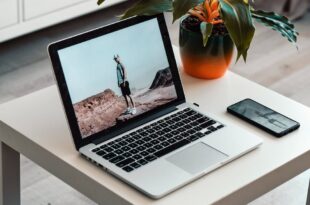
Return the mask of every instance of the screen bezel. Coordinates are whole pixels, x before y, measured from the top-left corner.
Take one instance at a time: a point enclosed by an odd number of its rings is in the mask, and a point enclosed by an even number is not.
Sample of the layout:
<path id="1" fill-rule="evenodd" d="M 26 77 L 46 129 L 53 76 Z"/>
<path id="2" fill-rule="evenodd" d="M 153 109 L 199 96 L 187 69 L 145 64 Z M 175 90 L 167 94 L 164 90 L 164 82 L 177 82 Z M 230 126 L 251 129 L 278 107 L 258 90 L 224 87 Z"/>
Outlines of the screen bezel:
<path id="1" fill-rule="evenodd" d="M 51 44 L 48 46 L 48 50 L 53 67 L 54 72 L 57 83 L 67 118 L 77 151 L 78 149 L 86 145 L 95 141 L 104 141 L 112 138 L 117 135 L 127 131 L 151 120 L 160 113 L 165 113 L 162 111 L 170 109 L 185 102 L 185 97 L 182 86 L 170 39 L 163 13 L 152 16 L 143 16 L 135 17 L 125 20 L 100 28 L 71 37 Z M 152 19 L 157 19 L 159 26 L 167 57 L 172 74 L 174 85 L 176 90 L 177 98 L 174 100 L 164 105 L 158 107 L 152 110 L 142 114 L 132 119 L 120 126 L 114 126 L 84 138 L 83 139 L 79 128 L 68 88 L 58 53 L 59 50 L 96 38 L 106 34 L 111 33 Z"/>

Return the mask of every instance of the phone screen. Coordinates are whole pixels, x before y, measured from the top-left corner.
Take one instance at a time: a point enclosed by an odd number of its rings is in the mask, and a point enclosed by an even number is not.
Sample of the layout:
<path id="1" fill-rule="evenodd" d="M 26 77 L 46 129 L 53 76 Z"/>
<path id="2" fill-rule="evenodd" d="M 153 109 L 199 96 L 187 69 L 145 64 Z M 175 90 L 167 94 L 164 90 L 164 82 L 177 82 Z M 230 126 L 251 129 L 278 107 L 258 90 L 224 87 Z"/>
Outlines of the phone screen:
<path id="1" fill-rule="evenodd" d="M 264 128 L 269 130 L 275 133 L 280 134 L 288 130 L 290 130 L 299 126 L 299 123 L 293 120 L 292 120 L 285 116 L 260 104 L 250 99 L 246 99 L 242 101 L 233 105 L 228 108 L 228 111 L 236 114 L 240 117 L 245 118 L 259 125 Z"/>

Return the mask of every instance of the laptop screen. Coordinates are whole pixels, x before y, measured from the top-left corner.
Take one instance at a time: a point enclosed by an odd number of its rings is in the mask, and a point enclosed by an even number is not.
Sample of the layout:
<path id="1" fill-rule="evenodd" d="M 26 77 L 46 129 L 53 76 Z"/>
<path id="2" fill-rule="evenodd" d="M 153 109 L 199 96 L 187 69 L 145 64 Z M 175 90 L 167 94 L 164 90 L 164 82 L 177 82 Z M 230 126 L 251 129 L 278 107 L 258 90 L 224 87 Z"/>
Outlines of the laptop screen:
<path id="1" fill-rule="evenodd" d="M 59 59 L 61 64 L 76 118 L 82 138 L 85 138 L 97 133 L 125 123 L 132 120 L 138 116 L 177 99 L 177 94 L 167 56 L 161 33 L 157 19 L 152 19 L 135 25 L 103 35 L 63 49 L 58 50 Z"/>

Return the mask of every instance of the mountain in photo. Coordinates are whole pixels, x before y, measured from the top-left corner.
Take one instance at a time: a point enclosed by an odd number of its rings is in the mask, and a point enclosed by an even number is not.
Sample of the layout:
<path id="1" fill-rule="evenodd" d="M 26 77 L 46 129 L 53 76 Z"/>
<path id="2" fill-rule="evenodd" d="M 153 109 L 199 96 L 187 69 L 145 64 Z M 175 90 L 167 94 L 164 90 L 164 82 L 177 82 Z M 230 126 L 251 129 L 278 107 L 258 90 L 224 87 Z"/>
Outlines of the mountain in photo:
<path id="1" fill-rule="evenodd" d="M 172 74 L 170 69 L 169 67 L 158 71 L 156 74 L 154 79 L 150 87 L 150 89 L 153 89 L 161 87 L 167 87 L 173 85 L 173 83 Z"/>

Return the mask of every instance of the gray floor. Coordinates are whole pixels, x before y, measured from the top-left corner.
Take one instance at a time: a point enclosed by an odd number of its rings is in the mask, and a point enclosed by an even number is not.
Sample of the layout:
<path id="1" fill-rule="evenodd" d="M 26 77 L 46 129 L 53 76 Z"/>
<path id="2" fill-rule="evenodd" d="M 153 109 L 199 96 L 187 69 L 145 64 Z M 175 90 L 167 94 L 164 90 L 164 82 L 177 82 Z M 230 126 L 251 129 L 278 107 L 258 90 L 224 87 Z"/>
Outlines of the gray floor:
<path id="1" fill-rule="evenodd" d="M 51 42 L 67 36 L 91 29 L 117 20 L 116 15 L 120 13 L 126 6 L 126 4 L 121 6 L 115 7 L 68 22 L 1 44 L 0 45 L 0 103 L 2 103 L 27 94 L 48 86 L 54 84 L 50 63 L 46 51 L 46 46 Z M 308 78 L 310 74 L 310 13 L 306 17 L 296 22 L 300 34 L 299 52 L 276 33 L 261 26 L 257 26 L 257 31 L 252 48 L 249 53 L 249 59 L 246 65 L 241 61 L 235 65 L 233 64 L 231 70 L 241 75 L 291 98 L 310 107 L 310 82 Z M 95 204 L 23 156 L 21 161 L 22 181 L 22 205 L 73 204 Z M 305 204 L 306 194 L 310 172 L 307 171 L 263 196 L 251 203 L 251 205 L 298 205 Z M 170 24 L 172 20 L 170 15 L 166 15 L 173 44 L 178 45 L 178 23 Z"/>

